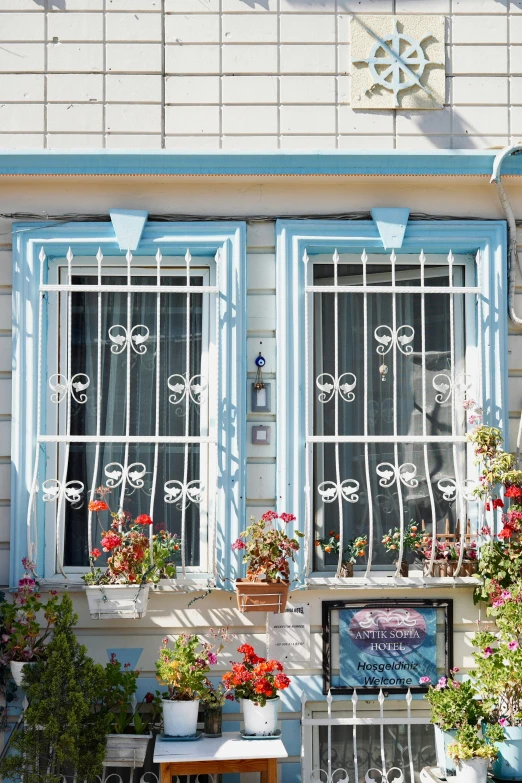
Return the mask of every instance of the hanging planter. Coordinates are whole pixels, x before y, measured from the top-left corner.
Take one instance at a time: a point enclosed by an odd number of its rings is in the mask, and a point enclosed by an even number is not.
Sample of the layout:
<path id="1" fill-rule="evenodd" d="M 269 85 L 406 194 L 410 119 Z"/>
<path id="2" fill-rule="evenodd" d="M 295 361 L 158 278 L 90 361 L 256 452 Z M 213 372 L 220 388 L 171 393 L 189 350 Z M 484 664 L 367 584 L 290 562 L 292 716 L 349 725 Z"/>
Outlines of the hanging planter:
<path id="1" fill-rule="evenodd" d="M 146 734 L 111 734 L 107 735 L 107 742 L 104 766 L 117 766 L 123 763 L 132 763 L 134 768 L 143 767 L 145 760 L 149 741 L 152 736 L 151 732 Z"/>
<path id="2" fill-rule="evenodd" d="M 285 611 L 288 597 L 289 587 L 288 583 L 280 581 L 251 581 L 247 579 L 237 579 L 235 584 L 237 596 L 238 608 L 242 613 L 255 612 L 266 612 L 279 613 Z"/>
<path id="3" fill-rule="evenodd" d="M 135 585 L 106 585 L 86 586 L 86 594 L 91 618 L 101 620 L 128 619 L 137 619 L 146 616 L 150 584 Z"/>
<path id="4" fill-rule="evenodd" d="M 10 661 L 10 667 L 12 676 L 15 683 L 18 687 L 21 687 L 24 673 L 24 667 L 30 667 L 35 665 L 36 661 L 28 662 Z"/>

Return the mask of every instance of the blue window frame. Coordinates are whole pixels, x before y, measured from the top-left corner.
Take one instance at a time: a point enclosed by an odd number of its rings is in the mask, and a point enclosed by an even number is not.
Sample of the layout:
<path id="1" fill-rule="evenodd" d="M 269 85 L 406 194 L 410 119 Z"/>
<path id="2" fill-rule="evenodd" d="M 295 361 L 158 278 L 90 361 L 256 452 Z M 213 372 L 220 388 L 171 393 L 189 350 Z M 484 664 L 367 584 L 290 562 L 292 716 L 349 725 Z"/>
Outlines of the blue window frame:
<path id="1" fill-rule="evenodd" d="M 326 378 L 318 378 L 322 365 L 318 368 L 318 356 L 325 345 L 318 336 L 317 306 L 314 298 L 319 290 L 317 284 L 330 285 L 331 303 L 320 316 L 324 325 L 328 319 L 333 336 L 337 319 L 337 342 L 341 325 L 341 294 L 338 295 L 338 304 L 334 306 L 334 285 L 340 284 L 342 275 L 352 285 L 366 286 L 388 283 L 409 285 L 412 300 L 419 296 L 414 290 L 429 273 L 441 278 L 436 266 L 438 257 L 447 260 L 450 250 L 454 256 L 452 279 L 449 271 L 449 283 L 437 279 L 433 281 L 435 285 L 461 286 L 468 287 L 469 294 L 460 294 L 456 288 L 446 296 L 446 301 L 461 302 L 461 327 L 458 320 L 458 304 L 453 305 L 451 346 L 446 347 L 446 353 L 456 360 L 458 338 L 463 344 L 463 350 L 467 357 L 467 371 L 482 376 L 475 379 L 481 390 L 485 423 L 499 427 L 507 432 L 507 311 L 506 230 L 504 221 L 409 221 L 401 248 L 396 250 L 396 257 L 390 261 L 390 250 L 385 250 L 376 225 L 371 221 L 304 221 L 281 220 L 277 224 L 277 329 L 278 341 L 277 390 L 278 402 L 277 497 L 280 510 L 293 509 L 302 528 L 305 519 L 306 537 L 295 574 L 326 584 L 340 573 L 341 558 L 336 557 L 333 572 L 326 566 L 318 567 L 313 553 L 315 540 L 323 531 L 315 528 L 315 506 L 319 483 L 323 480 L 321 496 L 326 489 L 345 510 L 338 513 L 343 527 L 343 514 L 351 520 L 353 498 L 366 494 L 363 499 L 370 507 L 366 513 L 367 520 L 373 512 L 367 497 L 371 494 L 368 463 L 375 474 L 376 457 L 372 463 L 367 454 L 360 457 L 361 464 L 366 459 L 366 477 L 363 469 L 359 471 L 359 481 L 345 483 L 343 497 L 341 481 L 347 477 L 338 468 L 335 476 L 335 461 L 339 462 L 338 453 L 329 460 L 334 475 L 320 474 L 316 446 L 321 438 L 317 436 L 318 405 L 313 403 L 319 392 L 319 380 L 324 384 Z M 379 381 L 386 380 L 393 385 L 395 363 L 381 357 L 382 366 L 377 367 L 379 350 L 376 354 L 377 327 L 367 314 L 366 326 L 369 337 L 364 337 L 372 347 L 372 370 Z M 397 495 L 409 479 L 414 487 L 421 474 L 407 477 L 413 472 L 409 467 L 401 478 L 401 461 L 395 453 L 396 463 L 391 465 L 392 481 L 396 481 Z M 459 481 L 468 479 L 470 462 L 465 445 L 465 432 L 452 429 L 453 440 L 464 452 Z M 417 440 L 399 431 L 389 430 L 392 437 L 380 439 L 410 445 Z M 363 381 L 362 370 L 355 394 L 369 398 L 368 374 Z M 371 440 L 366 429 L 364 434 L 343 438 L 351 443 L 347 449 L 354 449 L 354 442 L 366 443 Z M 442 440 L 441 436 L 425 431 L 416 439 L 421 443 Z M 330 429 L 330 443 L 323 447 L 334 449 L 339 436 L 347 433 Z M 392 524 L 399 526 L 399 517 L 405 515 L 406 506 L 401 499 Z M 342 397 L 330 377 L 327 398 Z M 359 273 L 355 267 L 363 253 L 368 254 L 364 272 Z M 378 272 L 371 283 L 366 276 L 372 259 Z M 325 257 L 330 270 L 316 275 L 314 271 Z M 350 583 L 365 585 L 370 574 L 367 568 L 358 574 L 363 578 Z M 425 272 L 418 273 L 420 253 L 426 255 Z M 433 389 L 430 377 L 430 392 L 433 397 L 442 378 L 434 378 Z M 475 266 L 477 262 L 475 278 L 471 282 L 465 268 Z M 347 397 L 356 377 L 345 377 Z M 425 367 L 425 343 L 421 351 L 417 348 L 420 363 Z M 361 330 L 363 317 L 360 313 L 361 323 L 351 322 L 352 331 Z M 468 511 L 462 504 L 456 511 L 460 519 Z M 354 458 L 351 454 L 343 463 L 353 468 Z M 396 327 L 400 325 L 399 310 L 394 305 Z M 338 372 L 348 372 L 352 367 L 339 365 Z M 353 289 L 342 296 L 362 296 Z M 390 479 L 385 478 L 378 485 L 386 488 Z M 367 287 L 368 296 L 379 297 Z M 376 549 L 381 542 L 374 543 L 374 563 Z M 424 472 L 433 479 L 430 468 Z M 353 433 L 361 423 L 355 421 Z M 338 261 L 332 260 L 337 250 Z M 380 380 L 376 370 L 382 371 Z M 320 294 L 326 303 L 328 298 Z"/>
<path id="2" fill-rule="evenodd" d="M 36 560 L 39 575 L 49 581 L 74 583 L 85 567 L 65 564 L 62 551 L 69 497 L 59 489 L 71 478 L 69 462 L 63 469 L 63 459 L 50 452 L 57 438 L 67 451 L 76 425 L 63 425 L 63 415 L 49 411 L 65 408 L 48 402 L 54 392 L 54 403 L 71 397 L 72 375 L 63 376 L 63 368 L 74 371 L 75 331 L 91 317 L 91 332 L 96 336 L 96 303 L 88 317 L 84 298 L 108 296 L 101 307 L 114 313 L 119 295 L 121 315 L 128 311 L 128 356 L 139 359 L 141 341 L 149 340 L 149 363 L 153 363 L 156 350 L 153 329 L 157 322 L 162 344 L 168 345 L 180 323 L 188 323 L 184 343 L 194 345 L 189 372 L 198 374 L 201 363 L 192 368 L 194 353 L 205 355 L 210 377 L 184 386 L 184 372 L 176 364 L 176 351 L 190 351 L 177 343 L 173 355 L 175 377 L 162 392 L 191 418 L 199 387 L 206 387 L 208 398 L 208 425 L 172 426 L 178 447 L 184 449 L 183 435 L 195 435 L 196 449 L 207 450 L 207 474 L 205 565 L 197 562 L 191 569 L 187 554 L 186 582 L 200 580 L 226 587 L 222 579 L 238 573 L 239 563 L 230 546 L 244 520 L 246 329 L 245 297 L 246 285 L 245 225 L 241 223 L 147 223 L 139 245 L 131 260 L 120 250 L 111 223 L 82 223 L 53 226 L 19 223 L 13 226 L 13 371 L 11 583 L 16 584 L 24 555 Z M 102 335 L 108 362 L 112 362 L 126 333 L 124 327 L 107 334 L 108 319 Z M 179 482 L 172 481 L 164 496 L 179 509 L 191 501 L 185 485 L 179 497 Z M 161 422 L 151 429 L 151 452 L 172 440 Z M 137 328 L 125 303 L 133 296 L 134 315 L 141 306 L 150 327 Z M 86 516 L 86 505 L 96 476 L 84 488 L 78 520 Z M 60 492 L 64 499 L 56 523 L 49 523 L 49 507 L 60 503 Z M 96 397 L 96 381 L 101 376 L 93 370 L 90 388 L 77 391 Z M 200 474 L 186 473 L 183 480 L 192 479 L 192 489 L 200 489 Z M 112 282 L 123 288 L 114 294 L 96 288 Z M 43 502 L 48 489 L 58 495 L 58 503 Z M 149 368 L 150 375 L 167 382 L 158 369 Z M 186 317 L 192 306 L 184 302 L 199 301 L 193 316 Z M 140 431 L 127 424 L 127 440 Z M 150 286 L 146 294 L 136 290 L 140 284 Z M 45 470 L 54 460 L 53 479 Z M 126 495 L 125 477 L 122 481 L 122 497 Z M 79 289 L 91 283 L 89 294 Z M 112 435 L 101 428 L 107 442 Z M 150 397 L 156 396 L 151 380 Z M 96 260 L 100 248 L 104 261 Z M 79 404 L 66 402 L 69 410 Z M 132 457 L 125 458 L 130 471 Z M 140 449 L 150 433 L 146 430 Z M 171 321 L 161 321 L 170 312 Z M 200 501 L 197 491 L 191 498 Z M 176 286 L 186 286 L 177 294 Z"/>

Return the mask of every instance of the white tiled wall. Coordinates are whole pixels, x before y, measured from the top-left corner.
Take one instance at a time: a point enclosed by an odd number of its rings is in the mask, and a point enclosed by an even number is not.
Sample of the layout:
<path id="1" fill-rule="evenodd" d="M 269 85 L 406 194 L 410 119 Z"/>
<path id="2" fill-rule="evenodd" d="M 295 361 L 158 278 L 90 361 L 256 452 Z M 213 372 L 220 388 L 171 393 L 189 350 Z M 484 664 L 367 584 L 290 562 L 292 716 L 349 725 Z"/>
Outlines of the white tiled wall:
<path id="1" fill-rule="evenodd" d="M 0 0 L 0 147 L 39 148 L 120 147 L 230 149 L 324 148 L 479 148 L 502 145 L 522 138 L 522 0 Z M 350 52 L 349 23 L 351 13 L 395 13 L 438 13 L 447 15 L 447 108 L 440 111 L 412 112 L 355 112 L 349 105 Z"/>

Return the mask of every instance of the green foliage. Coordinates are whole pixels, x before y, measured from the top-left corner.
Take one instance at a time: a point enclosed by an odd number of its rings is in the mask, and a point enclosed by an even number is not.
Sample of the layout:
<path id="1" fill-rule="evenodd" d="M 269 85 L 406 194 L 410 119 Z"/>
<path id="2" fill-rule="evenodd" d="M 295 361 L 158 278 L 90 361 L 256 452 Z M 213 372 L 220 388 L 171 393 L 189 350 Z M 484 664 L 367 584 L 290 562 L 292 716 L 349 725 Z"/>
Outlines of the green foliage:
<path id="1" fill-rule="evenodd" d="M 478 574 L 483 578 L 483 583 L 474 590 L 474 602 L 490 602 L 500 590 L 507 589 L 522 576 L 522 542 L 512 539 L 508 544 L 500 541 L 489 541 L 481 546 L 478 567 Z"/>
<path id="2" fill-rule="evenodd" d="M 32 574 L 27 574 L 19 580 L 18 589 L 14 596 L 12 602 L 3 602 L 0 607 L 4 647 L 1 663 L 6 663 L 12 660 L 19 662 L 33 662 L 45 656 L 46 652 L 45 643 L 51 632 L 55 620 L 57 603 L 58 599 L 55 590 L 49 593 L 49 599 L 45 602 L 41 600 L 41 595 L 38 591 L 38 584 Z M 41 627 L 38 618 L 38 613 L 42 613 L 45 624 Z"/>
<path id="3" fill-rule="evenodd" d="M 479 735 L 477 725 L 463 725 L 458 731 L 457 729 L 456 741 L 450 744 L 448 751 L 449 756 L 457 762 L 474 758 L 494 759 L 497 755 L 497 751 L 492 743 L 503 739 L 503 732 L 500 726 L 486 726 L 484 736 Z"/>
<path id="4" fill-rule="evenodd" d="M 9 706 L 15 698 L 16 694 L 16 686 L 11 676 L 10 668 L 7 664 L 8 657 L 7 652 L 7 643 L 4 637 L 7 637 L 6 628 L 3 623 L 3 619 L 2 609 L 5 602 L 5 593 L 0 591 L 0 701 L 4 703 L 0 705 L 0 731 L 5 731 L 7 728 L 7 723 Z"/>
<path id="5" fill-rule="evenodd" d="M 24 673 L 24 683 L 29 704 L 25 714 L 23 729 L 18 732 L 12 742 L 14 753 L 3 760 L 0 766 L 0 776 L 29 783 L 60 783 L 62 774 L 75 775 L 80 781 L 94 781 L 97 775 L 101 775 L 109 721 L 108 712 L 99 710 L 98 702 L 105 685 L 105 672 L 102 666 L 94 663 L 88 656 L 85 646 L 78 644 L 73 628 L 78 618 L 73 612 L 71 600 L 67 592 L 56 609 L 56 621 L 51 640 L 47 646 L 47 656 Z"/>
<path id="6" fill-rule="evenodd" d="M 247 564 L 247 578 L 254 580 L 262 575 L 268 580 L 282 579 L 285 583 L 289 583 L 289 560 L 295 561 L 295 554 L 300 548 L 297 538 L 290 538 L 284 530 L 276 528 L 273 523 L 277 519 L 281 519 L 286 526 L 295 519 L 294 515 L 285 513 L 278 515 L 272 511 L 266 511 L 258 521 L 251 517 L 252 524 L 240 533 L 240 537 L 232 545 L 232 550 L 244 550 L 243 563 Z M 299 531 L 295 531 L 295 535 L 300 538 L 305 535 Z"/>
<path id="7" fill-rule="evenodd" d="M 431 686 L 425 696 L 431 707 L 431 722 L 439 726 L 442 730 L 447 731 L 453 730 L 463 726 L 471 725 L 476 726 L 479 721 L 487 715 L 482 700 L 477 699 L 474 687 L 471 681 L 461 682 L 453 678 L 442 677 L 436 686 Z"/>
<path id="8" fill-rule="evenodd" d="M 207 674 L 210 670 L 210 664 L 216 663 L 217 657 L 212 651 L 211 645 L 206 644 L 200 645 L 199 636 L 182 634 L 175 640 L 173 648 L 168 646 L 168 638 L 164 639 L 156 665 L 157 678 L 161 685 L 167 685 L 170 699 L 186 701 L 198 698 L 206 692 Z"/>
<path id="9" fill-rule="evenodd" d="M 130 664 L 121 664 L 113 653 L 105 668 L 105 679 L 104 688 L 97 706 L 98 711 L 109 715 L 110 721 L 110 732 L 119 734 L 129 732 L 129 728 L 134 727 L 135 733 L 140 734 L 147 732 L 158 716 L 161 708 L 159 694 L 147 693 L 141 702 L 136 703 L 134 698 L 137 688 L 137 681 L 139 677 L 139 671 L 130 669 Z M 149 705 L 148 710 L 145 705 Z M 144 707 L 147 711 L 143 712 Z"/>

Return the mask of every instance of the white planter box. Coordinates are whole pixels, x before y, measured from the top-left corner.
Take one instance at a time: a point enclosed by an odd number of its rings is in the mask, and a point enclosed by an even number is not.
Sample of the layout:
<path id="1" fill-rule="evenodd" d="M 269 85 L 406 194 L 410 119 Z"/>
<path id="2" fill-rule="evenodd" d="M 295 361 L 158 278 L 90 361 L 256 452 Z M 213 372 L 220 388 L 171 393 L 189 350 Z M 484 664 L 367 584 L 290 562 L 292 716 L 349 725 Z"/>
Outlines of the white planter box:
<path id="1" fill-rule="evenodd" d="M 141 618 L 146 615 L 150 585 L 121 585 L 87 586 L 86 591 L 90 614 L 92 619 L 104 619 L 108 620 L 119 619 L 132 619 Z"/>
<path id="2" fill-rule="evenodd" d="M 152 736 L 151 732 L 143 735 L 121 734 L 111 734 L 107 735 L 107 741 L 106 754 L 104 762 L 104 766 L 132 766 L 133 768 L 142 767 L 145 761 L 149 741 Z"/>

